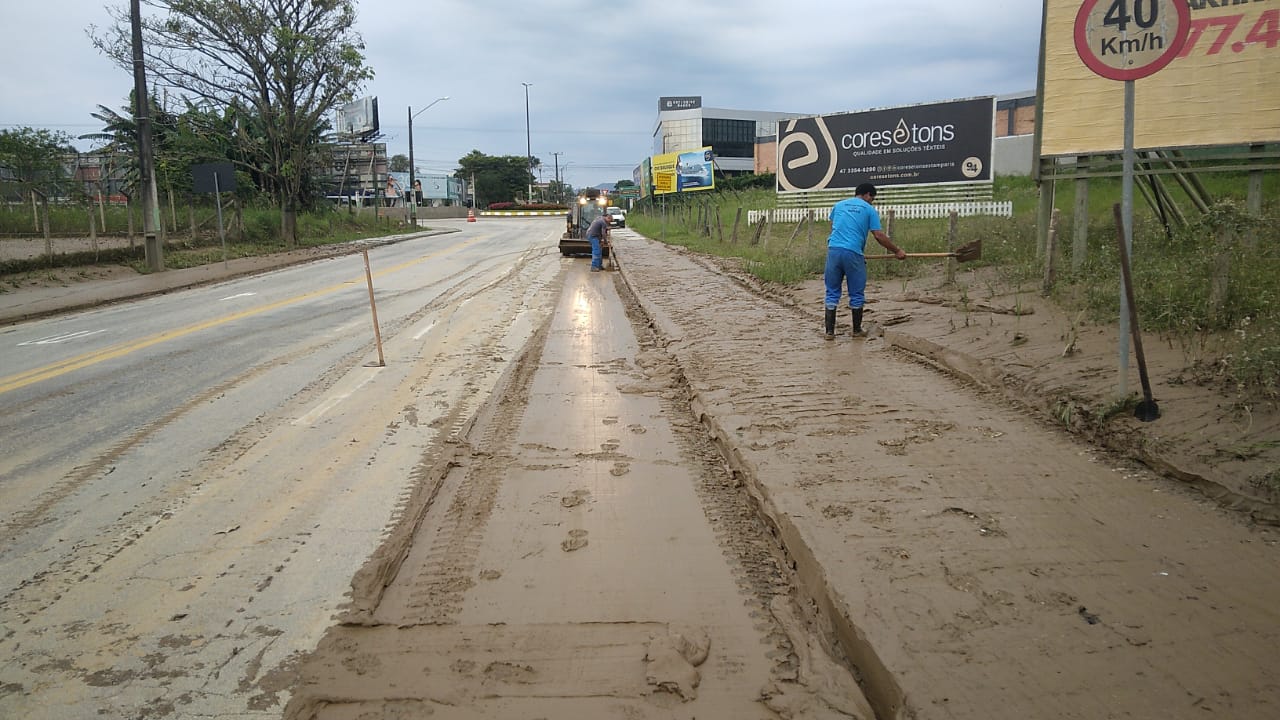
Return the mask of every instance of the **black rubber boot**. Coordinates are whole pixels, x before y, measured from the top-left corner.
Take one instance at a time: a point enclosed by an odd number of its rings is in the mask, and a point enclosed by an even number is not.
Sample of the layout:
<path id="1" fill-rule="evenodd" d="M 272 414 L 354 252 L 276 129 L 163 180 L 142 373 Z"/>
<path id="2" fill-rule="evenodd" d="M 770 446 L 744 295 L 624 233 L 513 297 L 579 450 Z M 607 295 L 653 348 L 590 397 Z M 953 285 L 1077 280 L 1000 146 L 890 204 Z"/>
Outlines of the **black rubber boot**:
<path id="1" fill-rule="evenodd" d="M 825 309 L 825 338 L 828 340 L 833 340 L 835 336 L 835 327 L 837 310 L 833 308 Z"/>
<path id="2" fill-rule="evenodd" d="M 862 326 L 862 321 L 864 309 L 862 308 L 852 308 L 852 335 L 855 337 L 862 337 L 866 335 L 866 333 Z"/>

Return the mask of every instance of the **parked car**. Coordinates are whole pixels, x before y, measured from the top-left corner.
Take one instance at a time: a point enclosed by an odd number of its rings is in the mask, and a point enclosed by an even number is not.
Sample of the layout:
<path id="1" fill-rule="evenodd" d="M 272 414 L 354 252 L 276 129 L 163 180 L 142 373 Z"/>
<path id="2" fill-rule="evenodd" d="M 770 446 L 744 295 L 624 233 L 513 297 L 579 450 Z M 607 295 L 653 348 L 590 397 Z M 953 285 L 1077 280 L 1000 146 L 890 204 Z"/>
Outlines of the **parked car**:
<path id="1" fill-rule="evenodd" d="M 625 213 L 620 207 L 610 206 L 606 210 L 610 227 L 626 228 L 626 218 Z"/>

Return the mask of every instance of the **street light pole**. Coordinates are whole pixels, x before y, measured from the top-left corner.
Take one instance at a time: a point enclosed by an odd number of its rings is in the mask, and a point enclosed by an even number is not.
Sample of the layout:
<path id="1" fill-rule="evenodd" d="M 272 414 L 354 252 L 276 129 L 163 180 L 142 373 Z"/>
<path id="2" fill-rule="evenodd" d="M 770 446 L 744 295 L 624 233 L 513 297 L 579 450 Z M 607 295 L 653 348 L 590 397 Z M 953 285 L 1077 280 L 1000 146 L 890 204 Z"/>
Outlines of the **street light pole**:
<path id="1" fill-rule="evenodd" d="M 409 160 L 410 169 L 409 174 L 410 212 L 410 222 L 416 228 L 417 193 L 414 186 L 415 182 L 414 152 L 413 139 L 413 119 L 440 101 L 448 100 L 449 96 L 443 96 L 433 101 L 417 113 L 413 113 L 411 105 L 408 109 Z"/>
<path id="2" fill-rule="evenodd" d="M 527 150 L 527 169 L 530 181 L 528 186 L 526 202 L 532 202 L 532 164 L 530 134 L 529 113 L 529 96 L 528 89 L 533 83 L 521 82 L 525 89 L 526 109 L 526 128 Z"/>

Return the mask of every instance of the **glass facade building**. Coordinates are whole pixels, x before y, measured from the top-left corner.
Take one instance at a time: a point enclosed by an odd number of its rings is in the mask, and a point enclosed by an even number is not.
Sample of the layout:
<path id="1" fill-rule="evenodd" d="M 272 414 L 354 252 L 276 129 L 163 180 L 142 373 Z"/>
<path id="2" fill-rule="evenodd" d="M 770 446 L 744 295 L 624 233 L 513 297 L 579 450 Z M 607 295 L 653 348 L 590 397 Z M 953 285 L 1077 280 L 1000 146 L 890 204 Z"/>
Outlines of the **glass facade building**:
<path id="1" fill-rule="evenodd" d="M 663 109 L 664 103 L 660 100 L 658 117 L 653 136 L 653 155 L 689 151 L 710 145 L 715 156 L 716 169 L 726 174 L 750 173 L 754 171 L 757 138 L 776 134 L 779 121 L 790 117 L 802 117 L 804 114 L 701 107 L 701 98 L 694 97 L 677 109 Z"/>

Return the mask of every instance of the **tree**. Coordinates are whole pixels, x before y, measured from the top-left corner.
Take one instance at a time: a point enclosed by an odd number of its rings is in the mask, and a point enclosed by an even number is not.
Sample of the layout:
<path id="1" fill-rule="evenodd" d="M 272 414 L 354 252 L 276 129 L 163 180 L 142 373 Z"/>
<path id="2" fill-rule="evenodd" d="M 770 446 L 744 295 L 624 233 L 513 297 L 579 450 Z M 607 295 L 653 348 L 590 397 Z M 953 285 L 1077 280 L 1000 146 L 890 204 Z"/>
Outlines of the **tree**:
<path id="1" fill-rule="evenodd" d="M 296 243 L 296 212 L 315 204 L 311 171 L 323 130 L 327 127 L 326 113 L 351 97 L 373 73 L 364 63 L 363 42 L 355 30 L 355 0 L 141 0 L 155 14 L 142 19 L 145 53 L 150 80 L 176 89 L 190 98 L 249 111 L 254 131 L 236 135 L 261 152 L 244 152 L 244 157 L 255 159 L 257 172 L 281 203 L 283 236 L 287 246 Z M 94 36 L 94 44 L 123 68 L 133 66 L 128 9 L 110 9 L 115 23 L 104 36 Z"/>
<path id="2" fill-rule="evenodd" d="M 458 160 L 459 169 L 455 172 L 455 176 L 470 182 L 474 176 L 475 185 L 474 190 L 478 205 L 486 205 L 498 202 L 512 202 L 517 195 L 524 194 L 531 179 L 528 157 L 522 156 L 488 156 L 478 150 L 474 150 Z"/>
<path id="3" fill-rule="evenodd" d="M 409 160 L 407 155 L 401 154 L 397 154 L 389 158 L 389 170 L 393 172 L 409 172 Z"/>
<path id="4" fill-rule="evenodd" d="M 66 175 L 62 160 L 65 155 L 77 153 L 71 144 L 71 137 L 65 133 L 27 127 L 16 130 L 0 130 L 0 165 L 11 172 L 23 194 L 29 193 L 34 208 L 37 194 L 47 196 Z M 39 230 L 38 214 L 35 229 Z"/>

